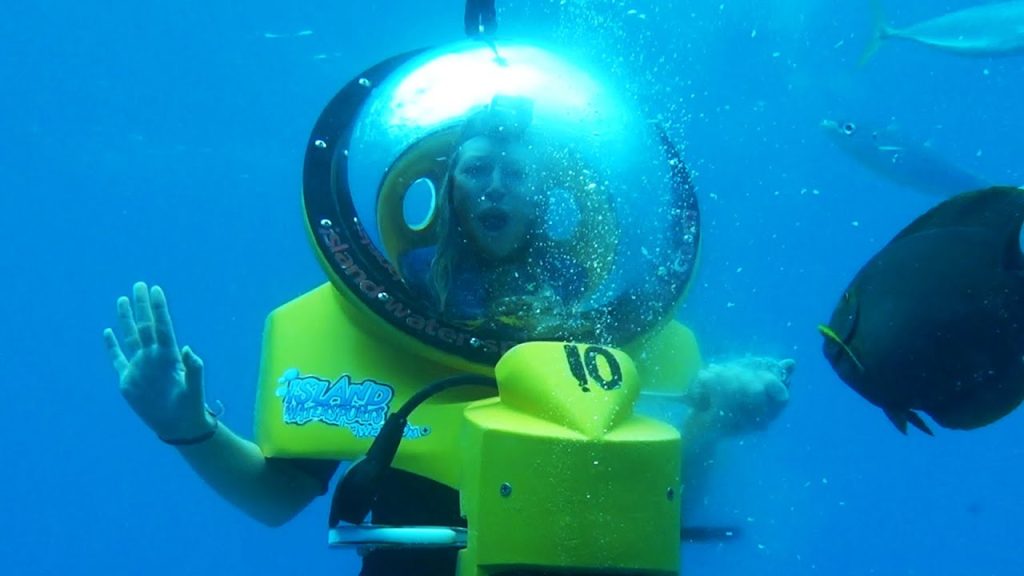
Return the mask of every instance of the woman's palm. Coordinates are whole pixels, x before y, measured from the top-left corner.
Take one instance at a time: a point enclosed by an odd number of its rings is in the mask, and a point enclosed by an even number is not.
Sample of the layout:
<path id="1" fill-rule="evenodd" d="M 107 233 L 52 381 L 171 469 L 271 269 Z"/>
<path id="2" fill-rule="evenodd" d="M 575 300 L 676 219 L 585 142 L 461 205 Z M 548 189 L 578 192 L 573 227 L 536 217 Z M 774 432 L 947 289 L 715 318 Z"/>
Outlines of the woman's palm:
<path id="1" fill-rule="evenodd" d="M 104 330 L 104 339 L 115 369 L 119 373 L 121 393 L 141 419 L 162 438 L 187 438 L 206 425 L 205 405 L 203 400 L 202 361 L 188 348 L 178 350 L 165 296 L 159 287 L 148 288 L 141 282 L 133 286 L 133 302 L 126 297 L 119 298 L 117 303 L 118 315 L 124 340 L 123 350 L 112 330 Z"/>

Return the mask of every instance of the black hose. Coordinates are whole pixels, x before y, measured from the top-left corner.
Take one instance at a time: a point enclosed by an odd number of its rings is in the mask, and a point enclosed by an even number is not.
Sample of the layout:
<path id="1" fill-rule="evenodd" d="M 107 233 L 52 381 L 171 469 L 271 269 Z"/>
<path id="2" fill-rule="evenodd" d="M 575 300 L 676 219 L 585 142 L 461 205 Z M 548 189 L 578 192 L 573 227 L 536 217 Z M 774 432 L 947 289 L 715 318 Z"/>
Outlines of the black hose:
<path id="1" fill-rule="evenodd" d="M 343 521 L 352 524 L 362 523 L 376 500 L 382 476 L 390 467 L 396 454 L 411 412 L 428 398 L 451 388 L 470 385 L 496 387 L 495 379 L 475 375 L 459 375 L 436 381 L 418 391 L 399 408 L 387 418 L 364 457 L 350 466 L 336 487 L 333 495 L 329 518 L 329 527 L 333 528 Z"/>

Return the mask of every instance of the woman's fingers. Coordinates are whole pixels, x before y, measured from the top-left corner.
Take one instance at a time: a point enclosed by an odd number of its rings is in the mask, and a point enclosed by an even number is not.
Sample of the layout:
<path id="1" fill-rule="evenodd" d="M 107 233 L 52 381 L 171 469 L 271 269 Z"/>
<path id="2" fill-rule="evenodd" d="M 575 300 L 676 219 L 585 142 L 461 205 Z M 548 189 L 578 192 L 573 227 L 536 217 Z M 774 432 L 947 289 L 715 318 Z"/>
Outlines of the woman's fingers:
<path id="1" fill-rule="evenodd" d="M 150 291 L 151 307 L 154 323 L 154 329 L 156 342 L 158 346 L 172 350 L 177 351 L 177 346 L 172 321 L 170 316 L 165 294 L 160 287 L 154 286 Z"/>
<path id="2" fill-rule="evenodd" d="M 128 367 L 129 363 L 120 346 L 114 333 L 111 329 L 107 328 L 103 333 L 104 342 L 110 356 L 114 368 L 120 377 Z"/>
<path id="3" fill-rule="evenodd" d="M 134 317 L 138 335 L 138 339 L 142 347 L 147 347 L 153 345 L 156 340 L 153 313 L 150 300 L 149 290 L 146 284 L 142 282 L 138 282 L 133 285 L 134 309 Z"/>
<path id="4" fill-rule="evenodd" d="M 117 313 L 121 331 L 129 354 L 131 354 L 138 350 L 141 346 L 137 327 L 130 301 L 127 297 L 120 297 L 117 301 Z"/>
<path id="5" fill-rule="evenodd" d="M 186 346 L 182 352 L 182 360 L 185 367 L 185 375 L 186 393 L 200 395 L 199 401 L 202 402 L 203 386 L 203 362 L 190 347 Z"/>

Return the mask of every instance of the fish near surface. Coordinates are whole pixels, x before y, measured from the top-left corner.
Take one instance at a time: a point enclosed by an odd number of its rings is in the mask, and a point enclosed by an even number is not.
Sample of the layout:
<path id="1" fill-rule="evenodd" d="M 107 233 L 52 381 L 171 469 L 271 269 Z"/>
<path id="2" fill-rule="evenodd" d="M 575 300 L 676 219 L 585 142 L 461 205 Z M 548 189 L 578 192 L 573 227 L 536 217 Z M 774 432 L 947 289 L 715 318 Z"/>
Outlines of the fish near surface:
<path id="1" fill-rule="evenodd" d="M 908 422 L 930 435 L 931 431 L 917 411 L 924 412 L 941 426 L 953 429 L 972 429 L 988 425 L 1013 411 L 1024 398 L 1024 256 L 1021 251 L 1021 226 L 1024 221 L 1024 190 L 1010 187 L 995 187 L 959 195 L 944 201 L 913 221 L 862 267 L 840 299 L 827 326 L 818 327 L 825 339 L 823 352 L 841 379 L 868 401 L 881 408 L 898 429 L 905 433 Z"/>
<path id="2" fill-rule="evenodd" d="M 949 13 L 902 28 L 895 28 L 886 23 L 879 0 L 872 0 L 875 25 L 874 35 L 861 58 L 861 64 L 866 62 L 886 39 L 897 38 L 913 41 L 934 48 L 962 55 L 975 56 L 996 56 L 1024 52 L 1024 1 L 1019 0 L 984 4 Z"/>

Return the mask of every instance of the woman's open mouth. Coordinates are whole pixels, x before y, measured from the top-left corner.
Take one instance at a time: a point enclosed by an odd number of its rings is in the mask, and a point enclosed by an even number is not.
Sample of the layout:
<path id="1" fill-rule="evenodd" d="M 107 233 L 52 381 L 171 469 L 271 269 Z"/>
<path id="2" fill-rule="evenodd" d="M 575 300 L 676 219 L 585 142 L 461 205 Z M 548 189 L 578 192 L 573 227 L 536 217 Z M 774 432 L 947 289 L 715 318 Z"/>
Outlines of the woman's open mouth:
<path id="1" fill-rule="evenodd" d="M 483 228 L 490 232 L 497 232 L 502 230 L 509 222 L 509 217 L 507 212 L 499 208 L 492 207 L 480 212 L 477 218 Z"/>

